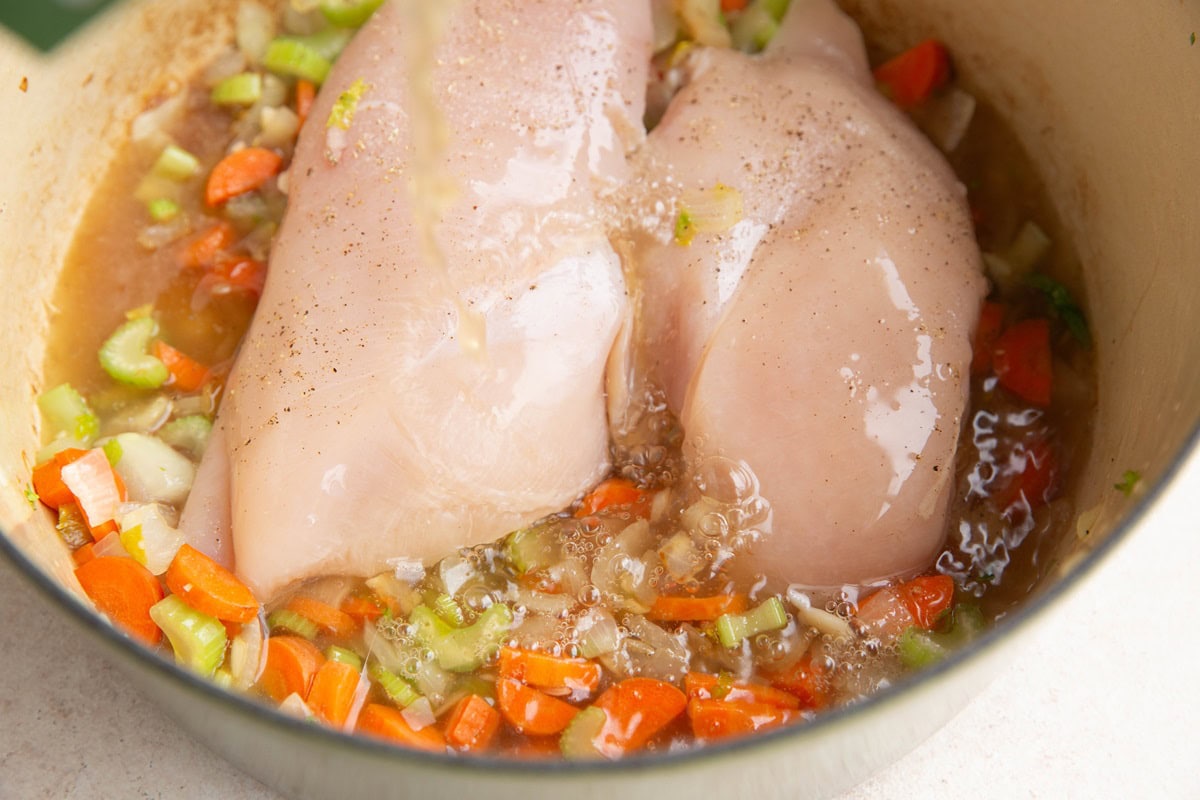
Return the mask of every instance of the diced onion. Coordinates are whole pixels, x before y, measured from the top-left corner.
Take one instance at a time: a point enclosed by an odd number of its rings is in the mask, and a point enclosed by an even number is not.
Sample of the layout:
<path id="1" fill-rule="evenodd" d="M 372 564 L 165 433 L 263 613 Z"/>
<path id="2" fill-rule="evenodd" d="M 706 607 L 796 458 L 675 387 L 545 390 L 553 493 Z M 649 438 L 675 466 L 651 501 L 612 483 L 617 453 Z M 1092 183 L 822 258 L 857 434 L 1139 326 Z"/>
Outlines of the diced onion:
<path id="1" fill-rule="evenodd" d="M 207 66 L 202 75 L 202 80 L 205 85 L 211 88 L 225 80 L 241 73 L 246 69 L 247 64 L 245 55 L 237 49 L 231 47 L 220 54 Z"/>
<path id="2" fill-rule="evenodd" d="M 732 44 L 730 33 L 721 20 L 720 0 L 676 0 L 676 10 L 684 29 L 693 40 L 700 44 L 718 47 L 729 48 Z"/>
<path id="3" fill-rule="evenodd" d="M 415 732 L 431 726 L 437 721 L 429 697 L 421 697 L 401 711 L 401 715 Z"/>
<path id="4" fill-rule="evenodd" d="M 236 18 L 236 39 L 239 50 L 252 63 L 260 63 L 268 45 L 275 35 L 275 18 L 271 11 L 258 3 L 250 0 L 244 0 L 239 5 Z"/>
<path id="5" fill-rule="evenodd" d="M 808 595 L 797 587 L 793 586 L 788 588 L 786 596 L 795 611 L 795 616 L 798 622 L 816 629 L 821 633 L 839 640 L 851 640 L 855 637 L 853 629 L 847 621 L 836 615 L 813 606 Z"/>

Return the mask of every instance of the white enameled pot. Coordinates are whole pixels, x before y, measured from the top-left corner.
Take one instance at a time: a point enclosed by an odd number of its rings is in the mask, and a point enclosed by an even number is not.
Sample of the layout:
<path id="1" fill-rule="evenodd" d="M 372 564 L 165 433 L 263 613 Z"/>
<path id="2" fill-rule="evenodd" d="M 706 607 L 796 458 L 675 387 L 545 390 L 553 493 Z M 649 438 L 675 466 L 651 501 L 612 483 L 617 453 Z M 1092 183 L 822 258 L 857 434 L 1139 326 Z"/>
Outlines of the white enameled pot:
<path id="1" fill-rule="evenodd" d="M 598 767 L 477 762 L 414 755 L 282 718 L 251 702 L 224 694 L 98 625 L 79 593 L 68 556 L 45 513 L 30 506 L 23 493 L 38 443 L 34 403 L 44 351 L 48 304 L 69 242 L 87 201 L 146 98 L 186 78 L 228 39 L 235 0 L 166 0 L 126 4 L 46 60 L 12 40 L 0 39 L 0 157 L 0 265 L 7 290 L 0 293 L 0 420 L 0 550 L 56 608 L 63 625 L 89 631 L 108 658 L 195 735 L 235 764 L 288 794 L 311 797 L 531 798 L 821 797 L 851 786 L 913 748 L 964 706 L 1021 643 L 1109 558 L 1122 559 L 1121 543 L 1147 536 L 1151 506 L 1182 490 L 1177 468 L 1196 449 L 1200 402 L 1200 341 L 1194 320 L 1200 308 L 1200 143 L 1200 51 L 1191 32 L 1200 30 L 1200 4 L 1190 0 L 1149 0 L 1145 3 L 1020 0 L 846 0 L 845 6 L 885 48 L 935 35 L 948 43 L 964 80 L 1001 110 L 1032 157 L 1085 267 L 1087 308 L 1096 340 L 1100 396 L 1095 442 L 1079 475 L 1075 505 L 1093 520 L 1087 537 L 1066 536 L 1057 555 L 1064 566 L 1039 588 L 1023 608 L 951 660 L 860 705 L 831 713 L 811 725 L 700 752 Z M 1112 488 L 1127 467 L 1142 472 L 1146 491 L 1130 501 Z"/>

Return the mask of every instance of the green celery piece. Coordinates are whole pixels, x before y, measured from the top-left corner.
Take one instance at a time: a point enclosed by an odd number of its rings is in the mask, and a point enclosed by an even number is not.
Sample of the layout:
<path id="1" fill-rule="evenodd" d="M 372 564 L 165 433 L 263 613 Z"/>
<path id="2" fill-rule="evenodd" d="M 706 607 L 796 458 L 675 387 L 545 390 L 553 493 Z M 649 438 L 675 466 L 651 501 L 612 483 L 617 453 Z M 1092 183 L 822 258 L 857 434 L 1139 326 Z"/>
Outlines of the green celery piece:
<path id="1" fill-rule="evenodd" d="M 897 652 L 902 663 L 910 669 L 921 669 L 938 662 L 945 657 L 947 650 L 938 640 L 936 636 L 916 626 L 909 626 L 897 640 Z"/>
<path id="2" fill-rule="evenodd" d="M 362 26 L 382 4 L 383 0 L 324 0 L 320 5 L 321 12 L 330 24 L 344 28 L 357 28 Z"/>
<path id="3" fill-rule="evenodd" d="M 985 621 L 981 610 L 977 605 L 966 603 L 959 603 L 953 607 L 947 616 L 946 625 L 947 629 L 941 640 L 942 644 L 949 648 L 960 647 L 976 637 L 985 628 Z"/>
<path id="4" fill-rule="evenodd" d="M 150 608 L 149 613 L 152 619 L 164 633 L 172 645 L 177 663 L 205 677 L 211 677 L 223 661 L 227 639 L 226 629 L 218 619 L 194 610 L 175 595 L 169 595 Z"/>
<path id="5" fill-rule="evenodd" d="M 128 321 L 119 327 L 100 348 L 99 357 L 101 365 L 110 376 L 119 382 L 145 389 L 157 388 L 168 380 L 169 372 L 165 364 L 147 352 L 151 341 L 158 332 L 158 326 L 151 317 L 141 317 Z"/>
<path id="6" fill-rule="evenodd" d="M 288 37 L 278 37 L 270 43 L 263 58 L 263 66 L 276 74 L 309 80 L 319 85 L 324 81 L 332 67 L 332 63 L 310 46 L 296 38 Z"/>
<path id="7" fill-rule="evenodd" d="M 184 149 L 172 144 L 167 146 L 160 155 L 152 169 L 154 175 L 171 180 L 180 182 L 185 181 L 196 175 L 200 170 L 200 163 L 198 158 Z"/>
<path id="8" fill-rule="evenodd" d="M 68 383 L 63 383 L 39 395 L 37 399 L 38 408 L 46 421 L 56 433 L 65 434 L 68 438 L 89 445 L 99 433 L 99 421 L 83 396 Z"/>
<path id="9" fill-rule="evenodd" d="M 551 525 L 542 524 L 517 530 L 509 535 L 505 543 L 505 554 L 510 563 L 521 573 L 550 566 L 557 559 L 550 538 Z"/>
<path id="10" fill-rule="evenodd" d="M 115 466 L 119 463 L 123 455 L 123 449 L 119 440 L 114 437 L 106 441 L 103 445 L 102 449 L 111 466 Z"/>
<path id="11" fill-rule="evenodd" d="M 325 655 L 328 660 L 350 665 L 354 670 L 361 671 L 364 662 L 359 654 L 349 649 L 334 645 L 327 648 Z"/>
<path id="12" fill-rule="evenodd" d="M 565 759 L 575 761 L 603 759 L 602 754 L 595 745 L 595 741 L 607 723 L 607 712 L 596 706 L 589 706 L 574 717 L 564 730 L 559 741 L 561 753 Z"/>
<path id="13" fill-rule="evenodd" d="M 178 203 L 168 198 L 158 198 L 147 203 L 147 210 L 152 220 L 157 223 L 163 223 L 168 222 L 176 218 L 181 212 L 181 208 Z"/>
<path id="14" fill-rule="evenodd" d="M 731 35 L 734 48 L 744 52 L 755 53 L 764 49 L 777 32 L 780 26 L 778 20 L 767 7 L 766 3 L 760 1 L 751 4 L 737 17 L 731 27 Z"/>
<path id="15" fill-rule="evenodd" d="M 471 626 L 464 628 L 453 628 L 443 620 L 429 607 L 424 605 L 416 606 L 408 620 L 416 629 L 416 638 L 433 652 L 441 669 L 453 672 L 470 672 L 481 666 L 497 652 L 513 621 L 512 612 L 506 604 L 496 603 L 485 610 Z"/>
<path id="16" fill-rule="evenodd" d="M 353 31 L 336 28 L 327 28 L 314 34 L 303 36 L 291 37 L 304 44 L 331 63 L 336 60 L 354 35 Z"/>
<path id="17" fill-rule="evenodd" d="M 441 594 L 433 601 L 433 609 L 438 616 L 445 622 L 453 627 L 458 628 L 462 627 L 465 622 L 465 615 L 458 603 L 449 594 Z"/>
<path id="18" fill-rule="evenodd" d="M 383 667 L 377 663 L 373 663 L 369 670 L 369 676 L 377 682 L 391 701 L 401 708 L 406 708 L 422 696 L 410 682 Z"/>
<path id="19" fill-rule="evenodd" d="M 742 614 L 725 614 L 718 618 L 715 626 L 718 637 L 722 645 L 727 648 L 735 647 L 744 640 L 762 633 L 782 628 L 787 625 L 786 610 L 778 597 L 772 597 L 755 608 Z"/>
<path id="20" fill-rule="evenodd" d="M 158 433 L 159 438 L 176 449 L 182 451 L 195 460 L 199 460 L 205 450 L 212 428 L 212 423 L 208 418 L 201 415 L 190 415 L 172 421 L 163 427 Z"/>
<path id="21" fill-rule="evenodd" d="M 318 631 L 316 624 L 302 615 L 282 607 L 270 613 L 267 619 L 268 625 L 272 632 L 282 630 L 312 641 L 316 638 Z"/>
<path id="22" fill-rule="evenodd" d="M 760 6 L 770 13 L 776 21 L 781 21 L 786 13 L 790 4 L 790 0 L 756 0 L 755 5 Z"/>
<path id="23" fill-rule="evenodd" d="M 1087 322 L 1082 310 L 1066 287 L 1048 276 L 1038 273 L 1033 273 L 1028 278 L 1029 283 L 1045 295 L 1055 315 L 1062 320 L 1076 340 L 1086 347 L 1090 347 L 1092 339 Z"/>
<path id="24" fill-rule="evenodd" d="M 224 79 L 217 83 L 213 88 L 210 95 L 211 102 L 216 105 L 233 106 L 250 106 L 259 101 L 262 96 L 262 76 L 254 72 L 244 72 Z"/>

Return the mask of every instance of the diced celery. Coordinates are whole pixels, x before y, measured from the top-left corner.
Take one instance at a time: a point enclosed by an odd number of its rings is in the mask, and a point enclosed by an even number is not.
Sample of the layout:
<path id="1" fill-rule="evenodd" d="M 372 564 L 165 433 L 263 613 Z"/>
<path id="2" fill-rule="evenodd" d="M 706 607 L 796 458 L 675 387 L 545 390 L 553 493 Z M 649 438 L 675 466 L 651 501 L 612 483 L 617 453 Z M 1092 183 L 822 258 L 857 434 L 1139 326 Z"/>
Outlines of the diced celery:
<path id="1" fill-rule="evenodd" d="M 171 421 L 158 432 L 158 437 L 168 445 L 182 451 L 195 460 L 199 460 L 203 455 L 212 430 L 212 424 L 207 417 L 199 415 L 191 415 Z"/>
<path id="2" fill-rule="evenodd" d="M 550 567 L 558 558 L 552 540 L 552 528 L 548 523 L 518 530 L 509 535 L 505 543 L 505 555 L 510 562 L 519 572 L 524 573 L 536 569 Z"/>
<path id="3" fill-rule="evenodd" d="M 738 16 L 731 26 L 731 34 L 733 47 L 744 52 L 753 53 L 762 51 L 779 30 L 779 22 L 770 12 L 762 2 L 755 2 L 746 7 Z"/>
<path id="4" fill-rule="evenodd" d="M 790 0 L 755 0 L 754 5 L 763 7 L 777 22 L 782 20 L 790 4 Z"/>
<path id="5" fill-rule="evenodd" d="M 211 679 L 214 684 L 221 688 L 229 690 L 234 688 L 233 677 L 229 670 L 221 667 L 212 674 Z"/>
<path id="6" fill-rule="evenodd" d="M 370 677 L 377 682 L 391 701 L 401 708 L 405 708 L 423 696 L 407 680 L 386 669 L 378 663 L 373 663 L 369 670 Z"/>
<path id="7" fill-rule="evenodd" d="M 457 628 L 462 626 L 465 622 L 465 618 L 463 610 L 453 598 L 447 594 L 441 594 L 433 601 L 433 609 L 438 616 L 444 621 L 450 625 Z"/>
<path id="8" fill-rule="evenodd" d="M 717 619 L 715 626 L 720 643 L 727 648 L 735 647 L 744 640 L 762 633 L 782 628 L 787 625 L 786 610 L 778 597 L 772 597 L 755 608 L 742 614 L 725 614 Z"/>
<path id="9" fill-rule="evenodd" d="M 560 737 L 560 750 L 564 758 L 576 761 L 602 759 L 603 755 L 594 744 L 608 722 L 607 713 L 597 706 L 590 706 L 575 716 L 567 726 Z"/>
<path id="10" fill-rule="evenodd" d="M 99 434 L 99 420 L 92 411 L 84 397 L 68 383 L 63 383 L 41 394 L 37 399 L 37 405 L 46 422 L 56 435 L 61 434 L 75 441 L 89 443 Z"/>
<path id="11" fill-rule="evenodd" d="M 324 58 L 309 46 L 293 38 L 277 38 L 270 43 L 263 58 L 263 66 L 277 74 L 306 79 L 318 84 L 322 84 L 332 67 L 330 61 Z"/>
<path id="12" fill-rule="evenodd" d="M 330 27 L 311 34 L 292 38 L 310 48 L 316 53 L 331 63 L 336 60 L 354 35 L 353 31 Z"/>
<path id="13" fill-rule="evenodd" d="M 273 634 L 281 631 L 299 636 L 311 641 L 316 638 L 318 631 L 316 624 L 299 613 L 287 609 L 281 608 L 270 613 L 267 619 L 268 625 Z"/>
<path id="14" fill-rule="evenodd" d="M 452 628 L 427 606 L 421 605 L 414 609 L 408 621 L 415 626 L 417 639 L 433 651 L 440 668 L 453 672 L 467 672 L 475 670 L 487 661 L 497 652 L 504 637 L 512 625 L 513 617 L 511 610 L 504 603 L 496 603 L 485 610 L 471 626 L 464 628 Z"/>
<path id="15" fill-rule="evenodd" d="M 983 630 L 985 623 L 981 609 L 976 605 L 965 603 L 959 603 L 952 608 L 946 622 L 947 631 L 944 635 L 943 643 L 948 647 L 953 648 L 961 646 L 973 639 Z"/>
<path id="16" fill-rule="evenodd" d="M 902 663 L 910 669 L 920 669 L 939 661 L 946 655 L 946 648 L 936 640 L 932 634 L 916 626 L 911 626 L 905 630 L 897 640 L 897 652 Z"/>
<path id="17" fill-rule="evenodd" d="M 175 595 L 169 595 L 150 608 L 149 614 L 171 643 L 177 663 L 206 677 L 211 676 L 223 662 L 227 639 L 226 629 L 218 619 L 194 610 Z"/>
<path id="18" fill-rule="evenodd" d="M 213 87 L 210 96 L 211 102 L 216 105 L 230 105 L 250 106 L 259 101 L 262 96 L 263 83 L 261 74 L 254 72 L 245 72 L 223 79 Z"/>
<path id="19" fill-rule="evenodd" d="M 169 222 L 177 217 L 181 212 L 181 208 L 178 203 L 171 199 L 163 197 L 159 197 L 147 203 L 147 210 L 152 220 L 159 223 Z"/>
<path id="20" fill-rule="evenodd" d="M 356 652 L 340 646 L 333 645 L 328 647 L 325 653 L 327 660 L 334 661 L 348 665 L 357 671 L 361 671 L 363 664 L 363 660 Z"/>
<path id="21" fill-rule="evenodd" d="M 101 366 L 114 380 L 144 389 L 157 388 L 167 381 L 170 374 L 165 364 L 148 352 L 151 341 L 158 332 L 158 326 L 151 317 L 144 317 L 130 320 L 120 326 L 101 347 L 99 354 Z"/>
<path id="22" fill-rule="evenodd" d="M 195 477 L 195 464 L 155 436 L 139 433 L 122 433 L 115 438 L 121 449 L 121 458 L 113 467 L 126 484 L 129 496 L 133 501 L 153 503 L 158 502 L 177 506 L 186 499 Z"/>
<path id="23" fill-rule="evenodd" d="M 357 28 L 362 26 L 382 4 L 383 0 L 323 0 L 320 5 L 320 9 L 325 18 L 333 25 L 344 28 Z"/>
<path id="24" fill-rule="evenodd" d="M 920 669 L 939 661 L 951 651 L 969 643 L 983 628 L 985 623 L 981 610 L 975 605 L 960 603 L 952 608 L 943 621 L 938 632 L 930 632 L 915 626 L 907 628 L 897 640 L 897 652 L 903 664 L 910 669 Z"/>
<path id="25" fill-rule="evenodd" d="M 175 145 L 171 144 L 164 148 L 152 169 L 152 173 L 156 176 L 179 182 L 185 181 L 196 175 L 200 170 L 201 166 L 198 158 L 189 152 Z"/>
<path id="26" fill-rule="evenodd" d="M 102 449 L 109 463 L 114 466 L 118 464 L 123 454 L 123 450 L 119 442 L 115 437 L 104 442 Z"/>

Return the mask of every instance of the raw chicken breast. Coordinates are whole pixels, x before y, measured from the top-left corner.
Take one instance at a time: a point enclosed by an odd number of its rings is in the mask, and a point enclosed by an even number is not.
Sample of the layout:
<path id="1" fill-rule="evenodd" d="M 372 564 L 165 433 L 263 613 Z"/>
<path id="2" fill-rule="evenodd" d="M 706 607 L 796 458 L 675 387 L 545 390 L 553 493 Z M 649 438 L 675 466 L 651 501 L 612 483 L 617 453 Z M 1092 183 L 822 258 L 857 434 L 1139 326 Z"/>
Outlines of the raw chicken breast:
<path id="1" fill-rule="evenodd" d="M 773 512 L 753 550 L 755 568 L 774 580 L 826 586 L 871 581 L 927 566 L 943 539 L 958 431 L 967 398 L 970 339 L 985 286 L 964 192 L 938 152 L 872 88 L 860 32 L 829 0 L 795 0 L 780 33 L 762 57 L 702 48 L 690 57 L 688 83 L 674 99 L 638 157 L 652 195 L 667 207 L 656 237 L 637 248 L 643 361 L 684 425 L 686 454 L 701 475 L 710 461 L 748 464 Z M 673 240 L 677 212 L 712 198 L 719 183 L 740 193 L 745 215 L 730 229 L 697 235 L 689 246 Z"/>
<path id="2" fill-rule="evenodd" d="M 456 4 L 438 51 L 431 84 L 450 137 L 437 164 L 455 194 L 436 236 L 447 266 L 443 271 L 421 255 L 409 187 L 417 168 L 429 166 L 429 152 L 418 152 L 410 117 L 427 112 L 414 99 L 407 53 L 423 32 L 399 1 L 384 5 L 341 56 L 302 135 L 290 172 L 290 204 L 272 256 L 262 301 L 230 378 L 218 425 L 185 513 L 183 528 L 205 550 L 228 558 L 230 530 L 237 571 L 265 601 L 296 580 L 327 573 L 367 575 L 386 569 L 392 559 L 437 559 L 458 547 L 491 540 L 568 504 L 604 475 L 609 466 L 603 386 L 606 357 L 628 312 L 620 263 L 594 210 L 596 200 L 626 178 L 626 153 L 645 137 L 641 121 L 651 38 L 648 4 L 609 0 L 470 0 Z M 325 125 L 336 99 L 360 79 L 365 88 L 347 131 Z M 487 344 L 479 354 L 463 338 L 475 314 L 484 322 Z"/>

